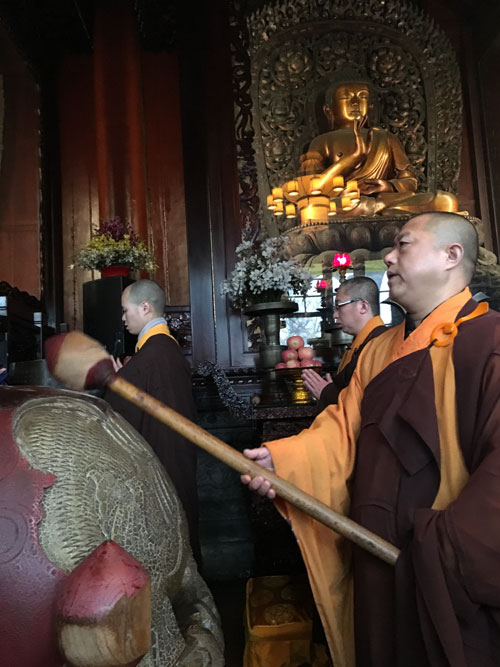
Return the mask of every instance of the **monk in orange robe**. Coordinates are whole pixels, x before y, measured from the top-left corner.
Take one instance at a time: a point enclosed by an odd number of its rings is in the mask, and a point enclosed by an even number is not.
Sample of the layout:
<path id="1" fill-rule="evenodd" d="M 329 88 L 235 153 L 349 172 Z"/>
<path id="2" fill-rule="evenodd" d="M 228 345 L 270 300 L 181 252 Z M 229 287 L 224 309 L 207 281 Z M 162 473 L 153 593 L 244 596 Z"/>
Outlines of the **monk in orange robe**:
<path id="1" fill-rule="evenodd" d="M 317 411 L 322 411 L 326 406 L 337 402 L 340 391 L 348 385 L 356 366 L 360 354 L 368 342 L 384 332 L 386 328 L 383 321 L 380 317 L 379 292 L 377 284 L 371 278 L 364 276 L 358 276 L 342 282 L 336 291 L 334 310 L 334 314 L 343 332 L 355 336 L 351 344 L 344 354 L 341 361 L 336 374 L 333 378 L 328 373 L 325 379 L 314 371 L 306 368 L 301 375 L 306 387 L 318 400 Z"/>
<path id="2" fill-rule="evenodd" d="M 500 531 L 497 527 L 500 495 L 500 315 L 473 300 L 467 286 L 473 274 L 477 253 L 477 240 L 472 224 L 454 213 L 418 214 L 404 225 L 386 259 L 391 298 L 407 309 L 407 320 L 370 342 L 363 350 L 349 386 L 340 393 L 338 404 L 327 407 L 308 429 L 245 454 L 401 548 L 395 568 L 354 546 L 290 505 L 279 501 L 280 509 L 290 520 L 308 569 L 311 585 L 336 667 L 423 667 L 428 666 L 481 667 L 497 665 L 500 640 Z M 273 498 L 274 491 L 262 477 L 241 479 L 260 494 Z"/>

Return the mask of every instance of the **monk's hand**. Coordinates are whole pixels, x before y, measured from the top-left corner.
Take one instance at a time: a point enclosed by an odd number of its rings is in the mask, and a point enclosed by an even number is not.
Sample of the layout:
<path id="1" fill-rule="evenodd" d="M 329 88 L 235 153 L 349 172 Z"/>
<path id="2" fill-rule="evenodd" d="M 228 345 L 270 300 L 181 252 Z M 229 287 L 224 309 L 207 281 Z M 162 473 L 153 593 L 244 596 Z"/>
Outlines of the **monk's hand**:
<path id="1" fill-rule="evenodd" d="M 123 365 L 120 359 L 117 356 L 116 358 L 112 356 L 111 358 L 113 366 L 115 372 L 118 372 L 123 366 Z"/>
<path id="2" fill-rule="evenodd" d="M 358 183 L 359 189 L 361 194 L 367 195 L 384 192 L 394 192 L 394 189 L 391 183 L 382 179 L 365 179 Z"/>
<path id="3" fill-rule="evenodd" d="M 332 382 L 331 374 L 326 374 L 326 378 L 322 378 L 318 373 L 310 369 L 306 369 L 302 372 L 301 376 L 304 384 L 310 393 L 318 400 L 323 390 L 328 384 Z"/>
<path id="4" fill-rule="evenodd" d="M 248 474 L 243 474 L 240 478 L 243 484 L 248 485 L 249 489 L 256 492 L 260 495 L 268 497 L 270 499 L 274 499 L 276 495 L 275 491 L 271 487 L 271 483 L 267 480 L 260 476 L 252 477 Z M 274 472 L 274 467 L 272 457 L 267 447 L 264 446 L 259 448 L 242 450 L 244 455 L 267 470 Z"/>

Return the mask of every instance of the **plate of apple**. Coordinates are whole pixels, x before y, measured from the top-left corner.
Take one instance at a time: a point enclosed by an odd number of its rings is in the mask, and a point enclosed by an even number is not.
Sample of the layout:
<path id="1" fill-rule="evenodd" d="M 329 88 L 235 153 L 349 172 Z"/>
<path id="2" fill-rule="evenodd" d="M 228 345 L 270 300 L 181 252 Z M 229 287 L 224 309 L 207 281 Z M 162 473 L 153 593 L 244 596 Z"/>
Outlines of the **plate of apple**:
<path id="1" fill-rule="evenodd" d="M 295 335 L 287 338 L 287 349 L 282 352 L 282 362 L 276 364 L 274 368 L 284 374 L 296 374 L 302 372 L 303 369 L 310 368 L 319 372 L 322 365 L 321 361 L 314 358 L 314 349 L 305 345 L 304 339 L 300 335 Z"/>

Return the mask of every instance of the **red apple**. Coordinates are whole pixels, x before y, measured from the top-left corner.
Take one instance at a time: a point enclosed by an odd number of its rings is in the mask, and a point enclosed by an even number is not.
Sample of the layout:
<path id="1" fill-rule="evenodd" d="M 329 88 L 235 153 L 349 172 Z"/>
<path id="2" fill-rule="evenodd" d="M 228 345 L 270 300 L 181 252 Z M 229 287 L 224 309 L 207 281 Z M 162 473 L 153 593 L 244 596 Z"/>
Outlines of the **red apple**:
<path id="1" fill-rule="evenodd" d="M 286 362 L 286 368 L 296 368 L 300 367 L 300 363 L 298 360 L 294 359 L 291 359 Z"/>
<path id="2" fill-rule="evenodd" d="M 314 351 L 313 348 L 309 347 L 302 347 L 297 350 L 298 355 L 298 358 L 301 360 L 310 359 L 308 360 L 313 359 L 314 355 Z"/>
<path id="3" fill-rule="evenodd" d="M 290 360 L 296 360 L 297 358 L 297 352 L 293 350 L 288 349 L 283 351 L 281 356 L 282 356 L 283 361 L 286 362 Z"/>
<path id="4" fill-rule="evenodd" d="M 281 362 L 279 363 L 277 363 L 274 368 L 277 369 L 282 369 L 286 368 L 286 367 L 285 363 Z"/>
<path id="5" fill-rule="evenodd" d="M 304 341 L 302 337 L 298 335 L 290 336 L 287 340 L 287 345 L 289 349 L 295 349 L 302 348 L 304 345 Z"/>
<path id="6" fill-rule="evenodd" d="M 305 359 L 300 361 L 300 366 L 304 368 L 311 367 L 313 366 L 313 360 L 307 359 Z"/>
<path id="7" fill-rule="evenodd" d="M 320 367 L 322 366 L 322 362 L 320 360 L 316 360 L 312 359 L 311 362 L 312 366 Z"/>

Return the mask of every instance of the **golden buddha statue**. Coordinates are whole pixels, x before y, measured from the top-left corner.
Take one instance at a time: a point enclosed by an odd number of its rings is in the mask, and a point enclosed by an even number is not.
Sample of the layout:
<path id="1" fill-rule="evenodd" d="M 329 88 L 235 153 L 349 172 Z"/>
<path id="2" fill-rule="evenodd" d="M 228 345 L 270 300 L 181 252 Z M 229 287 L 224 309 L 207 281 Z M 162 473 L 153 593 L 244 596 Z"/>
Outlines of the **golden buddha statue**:
<path id="1" fill-rule="evenodd" d="M 322 189 L 327 191 L 333 188 L 333 179 L 342 176 L 345 182 L 356 181 L 361 195 L 358 203 L 351 210 L 342 212 L 342 217 L 370 216 L 378 214 L 393 215 L 403 211 L 413 213 L 435 210 L 456 212 L 458 208 L 456 196 L 443 191 L 417 193 L 417 181 L 409 160 L 396 136 L 382 128 L 370 126 L 369 114 L 372 107 L 370 86 L 365 82 L 353 80 L 335 84 L 328 97 L 332 99 L 323 109 L 331 130 L 313 139 L 305 154 L 301 156 L 300 175 L 321 174 Z"/>

